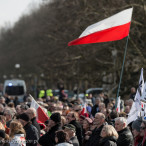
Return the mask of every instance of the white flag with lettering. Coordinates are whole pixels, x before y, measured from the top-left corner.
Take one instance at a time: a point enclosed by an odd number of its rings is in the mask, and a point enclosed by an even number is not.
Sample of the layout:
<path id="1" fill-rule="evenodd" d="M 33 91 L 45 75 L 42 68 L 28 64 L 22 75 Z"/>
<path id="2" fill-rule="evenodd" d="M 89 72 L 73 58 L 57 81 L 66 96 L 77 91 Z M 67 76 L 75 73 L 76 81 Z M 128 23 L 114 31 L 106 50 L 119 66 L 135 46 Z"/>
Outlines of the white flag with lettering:
<path id="1" fill-rule="evenodd" d="M 139 80 L 139 84 L 135 97 L 133 104 L 130 111 L 128 115 L 127 121 L 127 125 L 128 124 L 137 119 L 138 114 L 139 115 L 141 108 L 141 97 L 143 92 L 144 86 L 143 70 L 143 69 L 142 67 L 141 72 L 140 79 Z"/>

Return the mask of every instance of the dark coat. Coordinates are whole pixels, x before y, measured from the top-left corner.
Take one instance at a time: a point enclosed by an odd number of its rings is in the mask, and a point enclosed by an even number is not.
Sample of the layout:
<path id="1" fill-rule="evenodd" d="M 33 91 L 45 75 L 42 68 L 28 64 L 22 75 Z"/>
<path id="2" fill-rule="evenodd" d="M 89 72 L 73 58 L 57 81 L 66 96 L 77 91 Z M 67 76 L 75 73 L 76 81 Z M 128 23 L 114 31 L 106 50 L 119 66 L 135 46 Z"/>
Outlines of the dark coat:
<path id="1" fill-rule="evenodd" d="M 81 124 L 74 120 L 69 123 L 70 124 L 71 124 L 75 126 L 76 128 L 76 133 L 80 146 L 82 146 L 82 138 L 83 140 L 82 131 L 82 126 L 80 125 Z"/>
<path id="2" fill-rule="evenodd" d="M 70 139 L 70 140 L 73 145 L 74 146 L 79 146 L 79 142 L 77 138 L 77 136 L 75 136 Z"/>
<path id="3" fill-rule="evenodd" d="M 117 146 L 117 138 L 113 136 L 109 136 L 111 137 L 106 137 L 101 139 L 100 144 L 100 146 Z"/>
<path id="4" fill-rule="evenodd" d="M 98 111 L 99 113 L 99 106 L 98 105 L 94 105 L 92 108 L 91 113 L 94 118 L 95 116 L 95 115 Z"/>
<path id="5" fill-rule="evenodd" d="M 133 146 L 134 141 L 133 136 L 131 132 L 127 126 L 126 128 L 120 131 L 118 131 L 119 137 L 117 141 L 117 146 Z"/>
<path id="6" fill-rule="evenodd" d="M 99 128 L 95 128 L 92 133 L 89 139 L 86 143 L 86 146 L 99 146 L 99 143 L 101 138 L 100 134 L 102 129 L 104 125 L 100 126 Z"/>
<path id="7" fill-rule="evenodd" d="M 40 137 L 40 125 L 37 123 L 36 118 L 35 116 L 32 120 L 31 118 L 32 125 L 36 127 L 37 128 L 39 137 Z"/>
<path id="8" fill-rule="evenodd" d="M 37 146 L 37 142 L 39 138 L 38 131 L 36 128 L 36 126 L 35 128 L 32 124 L 28 123 L 24 126 L 24 129 L 26 133 L 26 142 L 27 140 L 26 146 Z"/>
<path id="9" fill-rule="evenodd" d="M 61 129 L 61 124 L 56 124 L 58 125 L 53 126 L 45 135 L 41 136 L 38 142 L 40 145 L 45 146 L 55 146 L 56 142 L 55 141 L 55 132 Z"/>

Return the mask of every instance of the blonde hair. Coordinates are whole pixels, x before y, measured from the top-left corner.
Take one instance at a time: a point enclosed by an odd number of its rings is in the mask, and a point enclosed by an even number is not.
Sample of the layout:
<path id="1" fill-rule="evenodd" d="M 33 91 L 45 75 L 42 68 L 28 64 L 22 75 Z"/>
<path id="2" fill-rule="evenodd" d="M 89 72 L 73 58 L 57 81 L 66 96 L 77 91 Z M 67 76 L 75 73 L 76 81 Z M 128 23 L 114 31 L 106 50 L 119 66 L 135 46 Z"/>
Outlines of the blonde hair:
<path id="1" fill-rule="evenodd" d="M 10 125 L 10 137 L 13 138 L 15 134 L 24 134 L 25 136 L 25 129 L 24 131 L 22 124 L 17 120 L 15 120 L 11 122 Z"/>
<path id="2" fill-rule="evenodd" d="M 107 137 L 112 136 L 116 136 L 114 137 L 118 138 L 118 134 L 114 127 L 111 125 L 105 125 L 103 128 L 105 131 Z"/>

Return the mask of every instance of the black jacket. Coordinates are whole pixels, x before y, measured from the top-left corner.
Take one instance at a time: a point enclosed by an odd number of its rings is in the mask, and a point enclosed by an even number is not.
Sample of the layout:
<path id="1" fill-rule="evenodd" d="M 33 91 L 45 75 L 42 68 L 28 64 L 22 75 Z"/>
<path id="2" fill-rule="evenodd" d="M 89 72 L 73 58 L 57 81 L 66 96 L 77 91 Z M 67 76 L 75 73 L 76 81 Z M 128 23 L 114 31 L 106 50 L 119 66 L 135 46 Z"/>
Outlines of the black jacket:
<path id="1" fill-rule="evenodd" d="M 40 138 L 38 142 L 40 145 L 45 146 L 55 146 L 56 142 L 55 144 L 55 132 L 61 129 L 61 124 L 56 124 L 58 125 L 53 126 L 46 134 L 41 137 Z"/>
<path id="2" fill-rule="evenodd" d="M 40 127 L 36 120 L 36 118 L 35 116 L 32 120 L 31 118 L 32 125 L 36 127 L 37 128 L 39 137 L 40 137 Z"/>
<path id="3" fill-rule="evenodd" d="M 117 141 L 117 146 L 133 146 L 134 141 L 133 136 L 131 132 L 127 126 L 126 128 L 118 132 L 119 136 L 118 140 Z"/>
<path id="4" fill-rule="evenodd" d="M 100 144 L 100 146 L 117 146 L 117 138 L 113 136 L 109 136 L 111 137 L 106 137 L 101 139 Z"/>
<path id="5" fill-rule="evenodd" d="M 75 126 L 76 128 L 76 133 L 80 146 L 82 146 L 82 138 L 83 140 L 82 131 L 82 126 L 80 125 L 81 124 L 74 120 L 69 123 L 70 124 L 71 124 Z"/>
<path id="6" fill-rule="evenodd" d="M 26 146 L 37 146 L 38 138 L 39 140 L 38 129 L 37 131 L 36 126 L 35 128 L 32 124 L 28 123 L 24 126 L 24 129 L 26 133 L 26 142 L 27 140 Z"/>
<path id="7" fill-rule="evenodd" d="M 104 125 L 100 126 L 99 128 L 95 128 L 92 132 L 92 133 L 89 139 L 86 143 L 86 146 L 99 146 L 99 143 L 101 138 L 100 134 L 102 129 Z"/>
<path id="8" fill-rule="evenodd" d="M 95 116 L 95 115 L 98 111 L 99 113 L 99 106 L 98 105 L 94 105 L 92 108 L 91 113 L 94 118 Z"/>

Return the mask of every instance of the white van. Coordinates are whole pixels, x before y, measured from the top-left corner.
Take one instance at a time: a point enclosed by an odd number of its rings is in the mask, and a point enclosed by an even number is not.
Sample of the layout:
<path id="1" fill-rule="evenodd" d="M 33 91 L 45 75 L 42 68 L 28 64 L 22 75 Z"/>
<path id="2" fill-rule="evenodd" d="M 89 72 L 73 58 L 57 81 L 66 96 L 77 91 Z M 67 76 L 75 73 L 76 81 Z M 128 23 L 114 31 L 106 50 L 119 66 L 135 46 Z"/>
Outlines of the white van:
<path id="1" fill-rule="evenodd" d="M 5 80 L 3 90 L 3 96 L 5 94 L 9 94 L 7 95 L 15 97 L 17 96 L 19 101 L 22 102 L 23 102 L 23 97 L 25 96 L 26 92 L 26 85 L 24 80 L 14 79 L 10 80 Z"/>

